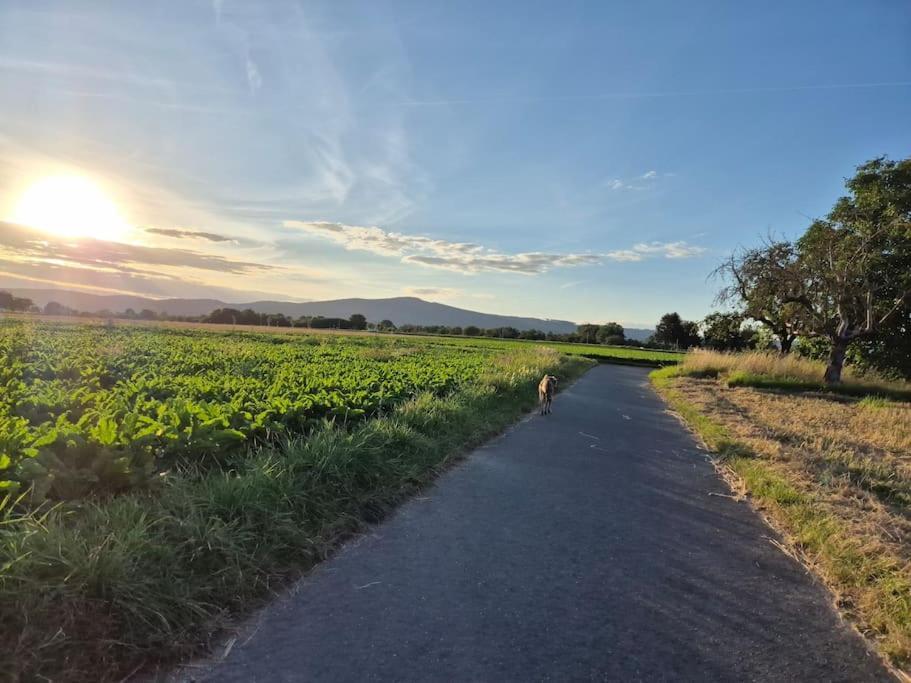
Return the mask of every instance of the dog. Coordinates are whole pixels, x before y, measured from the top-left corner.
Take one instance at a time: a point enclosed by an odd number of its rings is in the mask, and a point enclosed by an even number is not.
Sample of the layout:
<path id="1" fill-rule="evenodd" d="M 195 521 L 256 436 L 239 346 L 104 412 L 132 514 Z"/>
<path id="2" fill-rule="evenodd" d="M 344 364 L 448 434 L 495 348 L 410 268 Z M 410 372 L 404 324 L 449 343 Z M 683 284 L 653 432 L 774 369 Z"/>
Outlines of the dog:
<path id="1" fill-rule="evenodd" d="M 538 384 L 538 392 L 540 408 L 540 414 L 543 415 L 551 413 L 551 407 L 554 395 L 556 391 L 558 381 L 557 377 L 550 375 L 545 375 Z"/>

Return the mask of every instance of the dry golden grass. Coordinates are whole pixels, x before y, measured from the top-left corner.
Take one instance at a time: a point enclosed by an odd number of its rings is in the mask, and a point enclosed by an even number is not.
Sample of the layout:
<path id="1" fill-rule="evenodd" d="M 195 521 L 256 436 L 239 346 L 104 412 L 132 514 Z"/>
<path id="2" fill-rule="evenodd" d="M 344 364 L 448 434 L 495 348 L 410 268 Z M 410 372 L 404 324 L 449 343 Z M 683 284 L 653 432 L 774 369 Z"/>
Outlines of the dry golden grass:
<path id="1" fill-rule="evenodd" d="M 872 373 L 858 374 L 849 366 L 844 368 L 842 385 L 835 387 L 823 387 L 825 363 L 800 357 L 793 354 L 782 355 L 774 352 L 755 351 L 730 353 L 698 349 L 687 354 L 680 365 L 682 374 L 700 377 L 724 377 L 731 385 L 752 386 L 764 386 L 771 388 L 809 390 L 814 385 L 820 389 L 828 388 L 836 392 L 857 395 L 882 395 L 911 397 L 911 382 L 888 381 Z"/>
<path id="2" fill-rule="evenodd" d="M 777 353 L 756 351 L 735 353 L 699 349 L 686 354 L 682 366 L 688 373 L 710 375 L 720 375 L 733 373 L 738 371 L 773 377 L 784 377 L 809 381 L 821 381 L 826 366 L 820 362 L 798 357 L 794 354 L 781 355 Z M 851 369 L 846 367 L 845 378 L 851 378 Z"/>
<path id="3" fill-rule="evenodd" d="M 911 403 L 896 403 L 875 399 L 853 399 L 815 394 L 774 393 L 750 388 L 730 387 L 720 379 L 695 376 L 673 376 L 673 369 L 655 380 L 657 387 L 722 458 L 718 465 L 732 476 L 736 488 L 746 493 L 785 537 L 790 548 L 812 568 L 832 590 L 837 605 L 894 665 L 907 671 L 911 660 Z M 752 372 L 768 363 L 797 372 L 806 367 L 803 360 L 768 361 L 762 354 L 745 354 L 740 368 L 736 357 L 725 354 L 691 354 L 696 368 L 709 368 L 711 363 L 728 363 L 722 373 L 748 366 Z"/>

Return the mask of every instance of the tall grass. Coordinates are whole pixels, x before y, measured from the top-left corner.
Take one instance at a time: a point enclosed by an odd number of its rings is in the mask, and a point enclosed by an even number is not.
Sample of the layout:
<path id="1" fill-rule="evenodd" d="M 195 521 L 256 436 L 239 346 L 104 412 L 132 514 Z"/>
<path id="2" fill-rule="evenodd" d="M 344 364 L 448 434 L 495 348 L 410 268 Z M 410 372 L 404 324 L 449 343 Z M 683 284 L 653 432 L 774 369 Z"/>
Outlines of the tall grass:
<path id="1" fill-rule="evenodd" d="M 686 355 L 680 365 L 680 374 L 695 377 L 721 377 L 728 386 L 740 386 L 797 391 L 821 391 L 856 396 L 878 396 L 902 400 L 911 400 L 911 383 L 889 381 L 870 373 L 859 375 L 849 367 L 845 367 L 842 384 L 828 385 L 823 382 L 825 366 L 822 362 L 799 357 L 793 354 L 782 355 L 777 353 L 755 351 L 734 353 L 703 350 L 694 350 Z"/>
<path id="2" fill-rule="evenodd" d="M 170 478 L 158 495 L 132 493 L 105 501 L 95 500 L 17 515 L 8 507 L 0 513 L 0 679 L 90 681 L 117 680 L 138 666 L 191 654 L 206 646 L 214 632 L 281 585 L 326 556 L 338 543 L 424 485 L 464 451 L 503 429 L 536 402 L 535 383 L 545 371 L 571 380 L 589 367 L 592 361 L 563 357 L 550 350 L 528 350 L 503 357 L 485 380 L 444 397 L 422 394 L 387 415 L 348 430 L 329 423 L 306 438 L 230 460 L 223 471 Z"/>

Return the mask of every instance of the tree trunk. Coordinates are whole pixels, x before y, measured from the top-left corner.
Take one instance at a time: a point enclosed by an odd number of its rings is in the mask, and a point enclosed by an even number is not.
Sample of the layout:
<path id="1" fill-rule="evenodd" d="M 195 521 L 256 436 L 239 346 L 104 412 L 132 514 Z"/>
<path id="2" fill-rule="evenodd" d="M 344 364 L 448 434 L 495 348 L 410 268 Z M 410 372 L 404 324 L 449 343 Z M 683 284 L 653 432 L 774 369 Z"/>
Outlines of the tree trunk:
<path id="1" fill-rule="evenodd" d="M 780 351 L 782 355 L 788 355 L 791 351 L 794 338 L 791 334 L 783 334 L 779 336 Z"/>
<path id="2" fill-rule="evenodd" d="M 824 375 L 824 381 L 828 384 L 837 384 L 841 382 L 842 371 L 848 346 L 850 340 L 839 335 L 832 340 L 832 348 L 830 353 L 829 362 Z"/>

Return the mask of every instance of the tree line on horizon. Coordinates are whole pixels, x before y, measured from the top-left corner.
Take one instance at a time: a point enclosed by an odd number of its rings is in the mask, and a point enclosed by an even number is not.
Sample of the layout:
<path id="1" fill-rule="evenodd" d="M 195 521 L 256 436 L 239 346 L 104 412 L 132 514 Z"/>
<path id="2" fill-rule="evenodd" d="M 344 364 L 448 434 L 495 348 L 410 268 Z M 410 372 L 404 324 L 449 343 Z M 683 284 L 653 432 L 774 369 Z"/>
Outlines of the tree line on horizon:
<path id="1" fill-rule="evenodd" d="M 177 322 L 271 327 L 368 331 L 383 333 L 480 337 L 639 347 L 682 350 L 703 345 L 716 349 L 732 350 L 756 347 L 754 332 L 740 329 L 742 318 L 733 314 L 715 313 L 698 323 L 682 320 L 677 313 L 664 314 L 656 326 L 654 334 L 644 341 L 626 337 L 625 328 L 620 323 L 580 324 L 574 332 L 560 333 L 531 329 L 522 330 L 509 326 L 486 328 L 473 325 L 462 326 L 397 324 L 387 319 L 370 323 L 363 314 L 353 314 L 347 318 L 316 316 L 302 316 L 295 318 L 279 313 L 260 313 L 250 309 L 219 308 L 205 315 L 193 316 L 173 315 L 148 309 L 137 311 L 131 308 L 118 312 L 102 310 L 92 312 L 76 310 L 51 300 L 42 308 L 34 305 L 31 300 L 14 297 L 8 292 L 0 291 L 0 310 L 34 313 L 55 316 Z"/>

